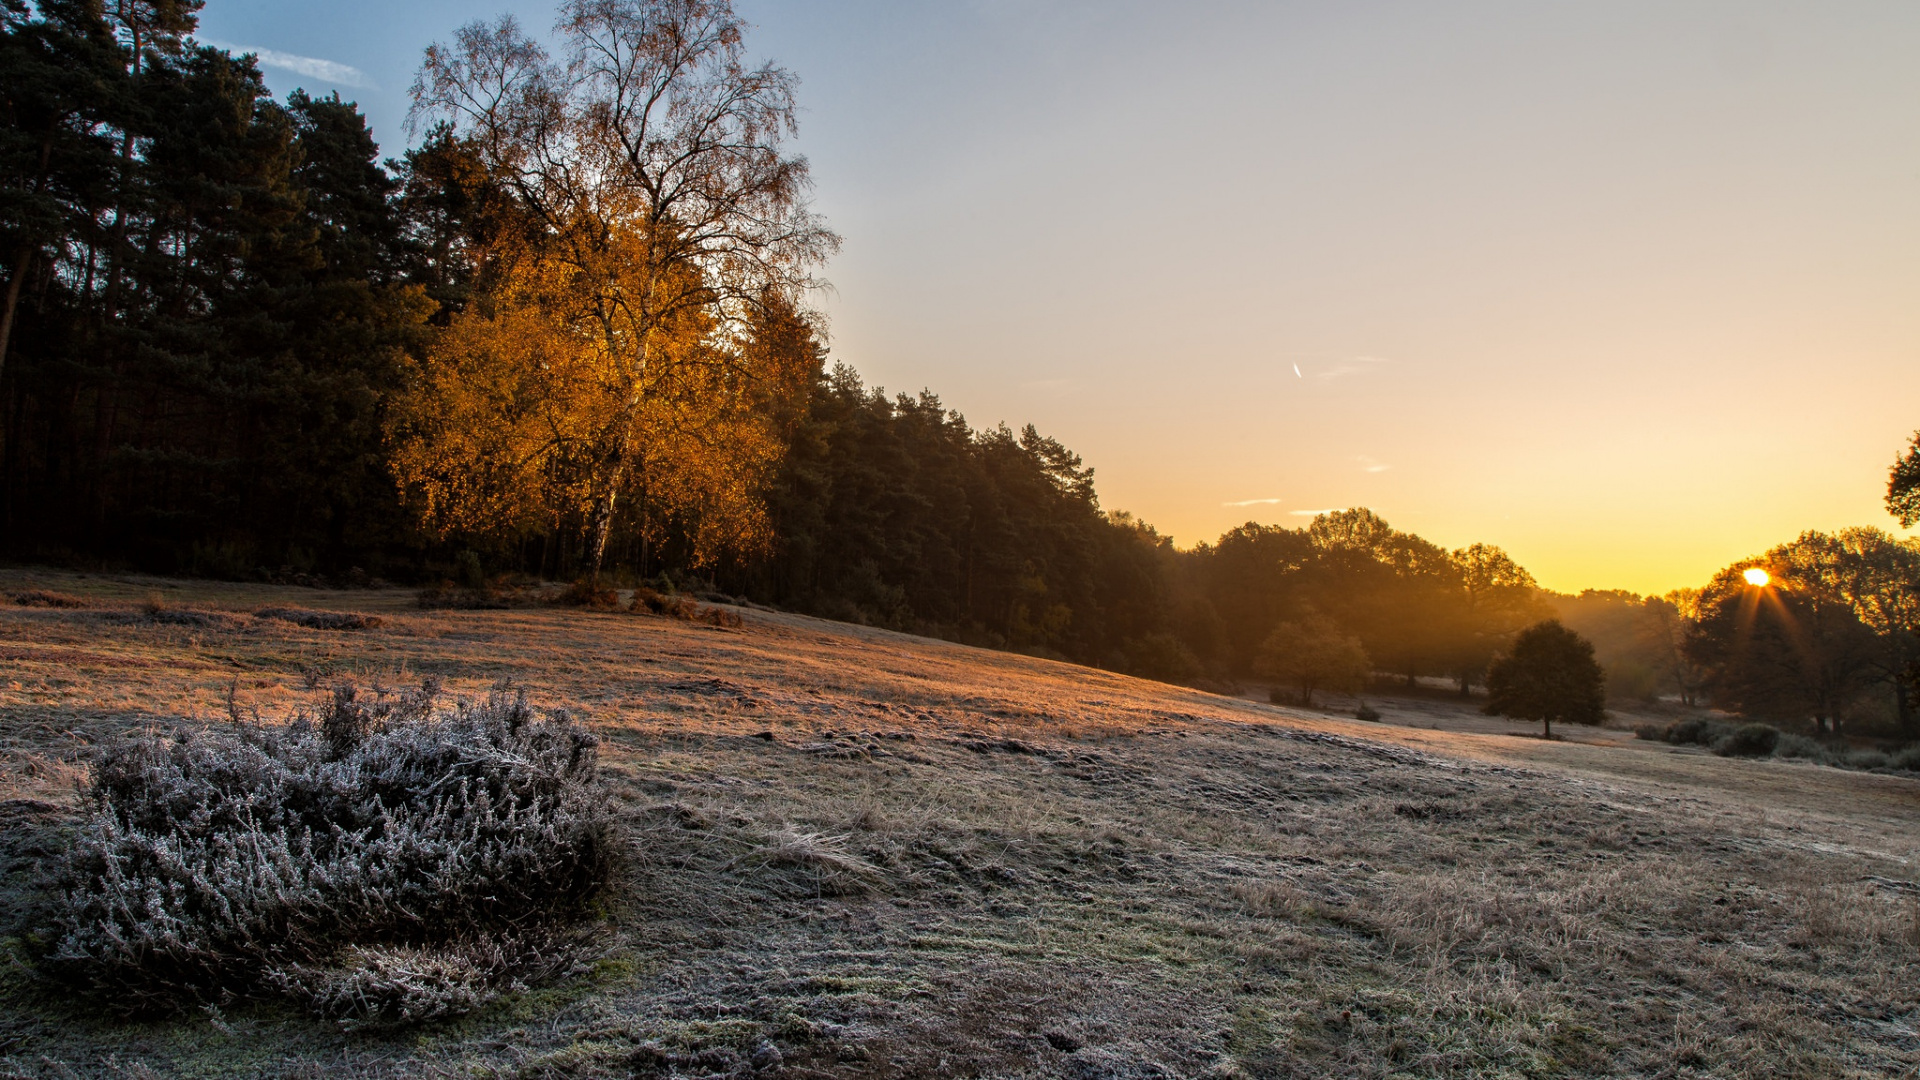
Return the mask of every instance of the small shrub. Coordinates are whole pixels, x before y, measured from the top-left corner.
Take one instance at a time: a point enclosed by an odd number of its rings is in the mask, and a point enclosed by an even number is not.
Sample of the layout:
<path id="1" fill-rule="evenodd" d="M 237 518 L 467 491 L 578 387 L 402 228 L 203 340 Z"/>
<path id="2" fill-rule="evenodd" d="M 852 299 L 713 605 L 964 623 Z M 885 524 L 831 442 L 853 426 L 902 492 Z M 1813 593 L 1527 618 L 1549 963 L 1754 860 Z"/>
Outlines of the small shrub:
<path id="1" fill-rule="evenodd" d="M 1667 742 L 1677 745 L 1710 745 L 1716 736 L 1716 726 L 1710 721 L 1700 718 L 1692 718 L 1676 722 L 1667 728 L 1665 736 Z"/>
<path id="2" fill-rule="evenodd" d="M 49 590 L 30 590 L 14 594 L 15 603 L 23 606 L 73 609 L 87 607 L 87 601 L 71 595 Z"/>
<path id="3" fill-rule="evenodd" d="M 1806 736 L 1792 733 L 1782 733 L 1779 738 L 1774 751 L 1775 757 L 1805 759 L 1823 763 L 1830 762 L 1833 755 L 1829 747 L 1822 743 Z"/>
<path id="4" fill-rule="evenodd" d="M 542 606 L 550 602 L 550 594 L 536 587 L 520 587 L 499 580 L 476 587 L 465 587 L 450 581 L 442 581 L 418 591 L 415 598 L 417 606 L 424 609 L 481 610 L 499 610 Z"/>
<path id="5" fill-rule="evenodd" d="M 594 610 L 616 610 L 619 606 L 619 596 L 613 589 L 600 588 L 585 579 L 574 583 L 555 597 L 552 602 L 555 606 L 579 607 Z"/>
<path id="6" fill-rule="evenodd" d="M 243 619 L 225 612 L 170 607 L 159 594 L 152 594 L 142 602 L 136 612 L 108 612 L 105 616 L 109 621 L 176 626 L 204 629 L 234 630 L 244 627 Z"/>
<path id="7" fill-rule="evenodd" d="M 1714 740 L 1711 746 L 1712 753 L 1725 757 L 1763 757 L 1772 754 L 1780 740 L 1780 732 L 1771 726 L 1763 724 L 1747 724 L 1724 734 Z"/>
<path id="8" fill-rule="evenodd" d="M 694 620 L 718 627 L 729 628 L 740 628 L 744 623 L 742 616 L 736 611 L 729 608 L 716 606 L 701 609 L 695 613 Z"/>
<path id="9" fill-rule="evenodd" d="M 282 608 L 265 608 L 254 613 L 256 618 L 280 620 L 311 629 L 346 631 L 381 627 L 385 622 L 380 617 L 349 612 L 329 612 Z"/>
<path id="10" fill-rule="evenodd" d="M 525 981 L 566 968 L 576 954 L 563 927 L 606 877 L 609 821 L 596 775 L 596 738 L 560 713 L 537 716 L 520 693 L 499 687 L 479 706 L 436 711 L 436 687 L 430 682 L 414 692 L 366 699 L 352 686 L 340 686 L 317 715 L 301 712 L 282 728 L 240 723 L 112 744 L 99 756 L 87 795 L 91 813 L 60 871 L 60 937 L 47 961 L 55 974 L 121 1011 L 169 1010 L 230 995 L 290 995 L 322 1016 L 360 1021 L 406 1022 L 470 1009 Z"/>
<path id="11" fill-rule="evenodd" d="M 1887 768 L 1891 766 L 1891 757 L 1881 750 L 1856 750 L 1846 755 L 1844 763 L 1847 767 L 1865 771 Z"/>
<path id="12" fill-rule="evenodd" d="M 664 594 L 646 586 L 636 588 L 629 610 L 635 613 L 647 612 L 683 620 L 691 620 L 694 616 L 697 606 L 691 598 L 678 594 Z"/>
<path id="13" fill-rule="evenodd" d="M 1648 741 L 1667 741 L 1668 725 L 1643 723 L 1634 725 L 1632 729 L 1636 739 Z"/>
<path id="14" fill-rule="evenodd" d="M 1382 715 L 1379 711 L 1362 702 L 1355 711 L 1356 719 L 1367 722 L 1377 722 L 1382 719 Z"/>
<path id="15" fill-rule="evenodd" d="M 1904 747 L 1890 756 L 1890 767 L 1911 771 L 1920 771 L 1920 743 Z"/>

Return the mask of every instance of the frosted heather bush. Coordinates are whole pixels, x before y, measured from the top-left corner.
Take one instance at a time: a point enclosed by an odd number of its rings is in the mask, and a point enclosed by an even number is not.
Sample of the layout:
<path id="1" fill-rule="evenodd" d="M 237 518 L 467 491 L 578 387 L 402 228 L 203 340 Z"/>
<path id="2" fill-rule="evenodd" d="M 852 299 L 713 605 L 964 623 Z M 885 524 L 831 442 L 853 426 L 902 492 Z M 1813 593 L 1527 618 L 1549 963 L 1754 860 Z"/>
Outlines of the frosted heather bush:
<path id="1" fill-rule="evenodd" d="M 50 959 L 55 971 L 106 999 L 133 1009 L 167 1008 L 233 994 L 290 994 L 321 1015 L 352 1021 L 409 1021 L 466 1011 L 530 979 L 551 977 L 570 967 L 576 951 L 568 927 L 606 876 L 609 820 L 596 774 L 596 737 L 559 712 L 537 715 L 521 693 L 499 687 L 480 705 L 436 709 L 437 687 L 431 681 L 417 690 L 367 701 L 351 686 L 339 687 L 318 714 L 300 713 L 284 726 L 241 723 L 140 738 L 109 747 L 98 757 L 89 793 L 92 813 L 63 870 L 60 938 Z"/>

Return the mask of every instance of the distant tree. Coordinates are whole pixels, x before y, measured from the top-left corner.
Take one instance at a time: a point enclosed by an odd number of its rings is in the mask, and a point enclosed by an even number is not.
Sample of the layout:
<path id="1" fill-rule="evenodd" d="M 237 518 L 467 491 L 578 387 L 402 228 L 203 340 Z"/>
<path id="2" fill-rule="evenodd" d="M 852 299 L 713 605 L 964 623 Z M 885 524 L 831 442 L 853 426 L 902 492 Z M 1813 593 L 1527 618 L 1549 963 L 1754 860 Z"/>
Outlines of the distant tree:
<path id="1" fill-rule="evenodd" d="M 1338 624 L 1316 612 L 1309 612 L 1298 619 L 1280 623 L 1265 637 L 1257 662 L 1256 673 L 1280 680 L 1298 689 L 1302 704 L 1311 707 L 1316 690 L 1353 691 L 1361 687 L 1373 666 L 1359 638 L 1345 633 Z"/>
<path id="2" fill-rule="evenodd" d="M 1478 543 L 1450 552 L 1448 558 L 1460 582 L 1457 603 L 1449 606 L 1454 619 L 1447 650 L 1451 670 L 1464 696 L 1474 683 L 1484 679 L 1488 663 L 1521 629 L 1544 614 L 1538 586 L 1532 575 L 1497 546 Z"/>
<path id="3" fill-rule="evenodd" d="M 1460 575 L 1446 550 L 1413 534 L 1394 530 L 1386 521 L 1365 507 L 1319 514 L 1306 530 L 1315 555 L 1305 580 L 1308 602 L 1357 634 L 1378 669 L 1401 675 L 1410 687 L 1421 674 L 1437 674 L 1446 670 L 1462 595 Z"/>
<path id="4" fill-rule="evenodd" d="M 1874 679 L 1883 646 L 1873 630 L 1862 621 L 1849 596 L 1849 552 L 1837 537 L 1810 531 L 1756 559 L 1742 561 L 1721 570 L 1701 592 L 1685 646 L 1687 657 L 1707 670 L 1706 689 L 1715 705 L 1759 719 L 1811 723 L 1818 732 L 1839 732 L 1848 707 Z M 1748 583 L 1743 573 L 1754 565 L 1767 569 L 1771 581 L 1762 587 Z"/>
<path id="5" fill-rule="evenodd" d="M 1588 590 L 1576 596 L 1550 594 L 1548 600 L 1553 616 L 1594 644 L 1596 656 L 1607 675 L 1607 692 L 1610 699 L 1653 700 L 1668 689 L 1687 697 L 1699 683 L 1699 673 L 1688 669 L 1678 651 L 1687 623 L 1669 598 L 1646 597 L 1624 590 Z"/>
<path id="6" fill-rule="evenodd" d="M 1255 667 L 1263 638 L 1287 612 L 1300 608 L 1318 554 L 1305 530 L 1249 523 L 1224 533 L 1214 545 L 1203 544 L 1192 553 L 1203 593 L 1218 621 L 1228 668 L 1237 674 L 1249 674 Z"/>
<path id="7" fill-rule="evenodd" d="M 1507 654 L 1496 659 L 1488 670 L 1489 699 L 1484 712 L 1521 719 L 1543 721 L 1543 736 L 1550 739 L 1553 720 L 1593 724 L 1603 719 L 1605 706 L 1604 673 L 1595 658 L 1592 644 L 1555 620 L 1546 620 L 1521 631 Z"/>
<path id="8" fill-rule="evenodd" d="M 1698 614 L 1698 606 L 1701 590 L 1696 588 L 1675 589 L 1660 597 L 1648 597 L 1643 602 L 1642 642 L 1646 654 L 1661 673 L 1666 684 L 1675 691 L 1684 705 L 1698 705 L 1704 690 L 1707 672 L 1687 655 L 1685 643 Z"/>
<path id="9" fill-rule="evenodd" d="M 1903 528 L 1911 528 L 1920 518 L 1920 432 L 1916 432 L 1905 454 L 1898 458 L 1890 470 L 1888 489 L 1885 502 L 1889 513 L 1899 520 Z"/>

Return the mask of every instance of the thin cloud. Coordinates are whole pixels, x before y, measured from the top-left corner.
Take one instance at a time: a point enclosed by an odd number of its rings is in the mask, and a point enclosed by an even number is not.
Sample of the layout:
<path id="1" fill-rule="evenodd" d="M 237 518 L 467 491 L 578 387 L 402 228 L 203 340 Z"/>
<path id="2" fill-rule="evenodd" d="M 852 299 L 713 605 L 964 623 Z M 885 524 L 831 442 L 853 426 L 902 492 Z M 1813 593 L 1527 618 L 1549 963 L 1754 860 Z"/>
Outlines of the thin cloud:
<path id="1" fill-rule="evenodd" d="M 1256 498 L 1237 501 L 1224 502 L 1220 505 L 1227 507 L 1245 507 L 1257 505 L 1275 505 L 1284 501 L 1279 498 Z"/>
<path id="2" fill-rule="evenodd" d="M 285 71 L 345 87 L 364 89 L 377 89 L 375 83 L 362 71 L 354 67 L 326 59 L 309 57 L 267 49 L 210 41 L 206 44 L 238 53 L 249 53 L 255 56 L 262 67 Z"/>
<path id="3" fill-rule="evenodd" d="M 1376 473 L 1386 471 L 1392 467 L 1388 464 L 1384 463 L 1375 460 L 1366 455 L 1359 455 L 1357 459 L 1361 464 L 1363 472 Z"/>
<path id="4" fill-rule="evenodd" d="M 1355 356 L 1340 361 L 1327 370 L 1316 373 L 1316 379 L 1324 382 L 1367 373 L 1377 370 L 1379 366 L 1390 362 L 1384 358 L 1368 356 Z"/>

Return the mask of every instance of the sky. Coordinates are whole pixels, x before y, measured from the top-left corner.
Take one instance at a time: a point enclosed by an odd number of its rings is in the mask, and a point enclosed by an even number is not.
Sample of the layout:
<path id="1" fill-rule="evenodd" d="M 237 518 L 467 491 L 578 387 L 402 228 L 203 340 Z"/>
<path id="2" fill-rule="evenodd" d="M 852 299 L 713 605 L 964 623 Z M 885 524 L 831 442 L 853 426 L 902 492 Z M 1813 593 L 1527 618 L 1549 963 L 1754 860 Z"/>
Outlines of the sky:
<path id="1" fill-rule="evenodd" d="M 747 51 L 797 73 L 803 114 L 794 149 L 812 162 L 816 207 L 846 242 L 827 270 L 832 356 L 893 393 L 930 389 L 977 426 L 1036 424 L 1094 465 L 1103 506 L 1131 511 L 1187 547 L 1247 521 L 1298 526 L 1320 510 L 1362 505 L 1440 545 L 1499 544 L 1550 589 L 1623 588 L 1646 594 L 1702 583 L 1716 570 L 1809 530 L 1871 524 L 1905 536 L 1881 506 L 1888 468 L 1920 425 L 1920 36 L 1920 6 L 1907 2 L 1283 2 L 735 0 L 751 23 Z M 302 86 L 360 101 L 387 153 L 404 149 L 407 90 L 422 49 L 468 20 L 512 11 L 532 30 L 553 24 L 553 2 L 208 0 L 199 37 L 259 54 L 276 93 Z"/>

